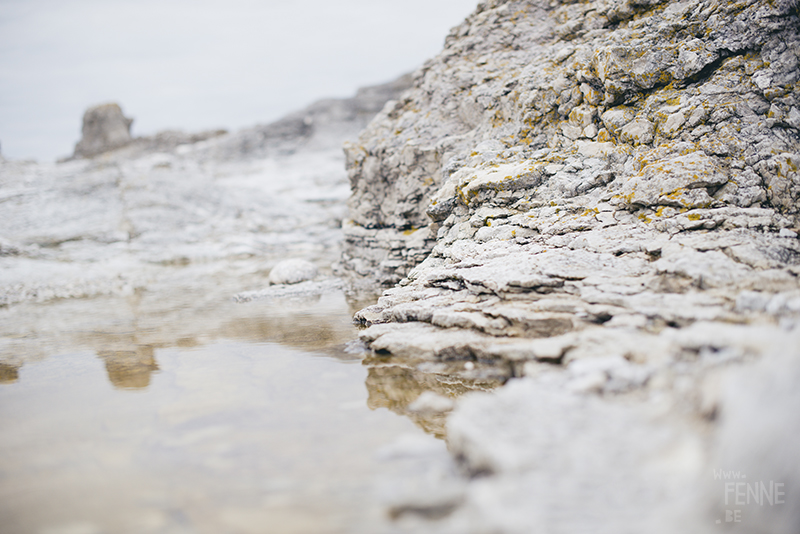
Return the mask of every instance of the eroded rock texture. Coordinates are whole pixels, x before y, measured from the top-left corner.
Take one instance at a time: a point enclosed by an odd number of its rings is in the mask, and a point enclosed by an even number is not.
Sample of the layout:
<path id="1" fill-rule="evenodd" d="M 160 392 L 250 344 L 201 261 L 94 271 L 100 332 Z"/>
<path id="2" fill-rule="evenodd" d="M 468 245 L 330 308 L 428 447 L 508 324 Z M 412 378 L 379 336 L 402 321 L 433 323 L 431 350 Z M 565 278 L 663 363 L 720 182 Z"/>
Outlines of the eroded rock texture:
<path id="1" fill-rule="evenodd" d="M 417 328 L 446 335 L 446 328 L 467 328 L 474 336 L 458 354 L 514 360 L 541 359 L 566 362 L 574 358 L 581 339 L 624 328 L 644 337 L 625 352 L 631 360 L 648 361 L 661 351 L 643 342 L 704 320 L 729 324 L 758 319 L 769 322 L 797 312 L 799 249 L 796 230 L 800 174 L 800 141 L 797 122 L 800 42 L 797 9 L 793 2 L 715 2 L 658 3 L 602 2 L 571 4 L 532 2 L 486 2 L 448 37 L 445 51 L 419 71 L 414 88 L 398 101 L 390 102 L 359 140 L 346 148 L 353 196 L 344 266 L 357 275 L 375 275 L 383 283 L 403 282 L 357 316 L 367 326 L 382 323 L 415 323 Z M 364 337 L 394 353 L 412 349 L 414 336 L 402 335 L 403 344 L 392 343 L 375 328 Z M 557 351 L 554 335 L 564 340 Z"/>
<path id="2" fill-rule="evenodd" d="M 481 4 L 475 14 L 451 32 L 444 51 L 418 71 L 414 89 L 388 106 L 357 143 L 346 147 L 352 188 L 350 250 L 344 265 L 364 277 L 378 270 L 378 281 L 388 284 L 398 281 L 426 256 L 440 231 L 445 241 L 451 230 L 477 213 L 492 223 L 509 222 L 523 235 L 558 225 L 554 234 L 592 225 L 603 212 L 633 214 L 662 233 L 713 225 L 706 213 L 688 210 L 733 208 L 737 216 L 748 216 L 747 208 L 773 208 L 775 214 L 794 215 L 798 193 L 798 59 L 797 10 L 795 2 L 490 2 Z M 598 209 L 587 221 L 574 221 L 581 209 Z M 503 221 L 516 214 L 530 215 L 530 221 Z M 548 207 L 560 208 L 557 217 L 550 216 Z M 791 220 L 781 219 L 777 226 L 792 226 Z M 469 238 L 478 228 L 463 233 Z"/>
<path id="3" fill-rule="evenodd" d="M 795 327 L 800 317 L 800 244 L 797 239 L 800 186 L 800 24 L 797 1 L 682 2 L 632 1 L 556 2 L 486 1 L 448 36 L 444 51 L 417 72 L 413 88 L 386 106 L 358 141 L 346 147 L 352 194 L 342 267 L 357 280 L 389 287 L 377 304 L 355 315 L 366 328 L 361 336 L 376 352 L 414 360 L 487 362 L 528 383 L 558 384 L 551 396 L 521 388 L 497 397 L 519 395 L 531 402 L 580 407 L 584 395 L 637 400 L 631 414 L 589 402 L 593 422 L 609 410 L 611 424 L 641 432 L 639 406 L 661 403 L 672 418 L 657 427 L 682 439 L 699 439 L 694 464 L 651 454 L 650 445 L 630 449 L 688 472 L 685 484 L 713 462 L 712 427 L 727 405 L 714 386 L 722 372 L 769 353 L 800 356 Z M 473 404 L 455 410 L 450 445 L 472 470 L 507 473 L 497 448 L 513 450 L 517 432 L 499 430 L 532 425 L 579 440 L 584 422 L 502 407 L 504 401 L 482 399 L 501 420 L 474 429 L 458 413 L 481 413 Z M 486 511 L 482 517 L 488 531 L 527 531 L 531 524 L 569 531 L 569 524 L 542 511 L 512 525 Z M 513 472 L 538 473 L 495 492 L 518 495 L 525 484 L 558 484 L 559 470 L 526 465 Z M 594 437 L 609 444 L 610 466 L 632 443 L 601 426 Z M 637 465 L 616 487 L 640 488 L 644 463 Z M 596 485 L 609 474 L 596 464 L 581 480 Z M 644 495 L 631 489 L 628 493 L 661 505 L 669 492 Z M 768 528 L 790 532 L 798 523 L 784 517 Z M 685 424 L 700 424 L 704 432 L 684 434 Z M 573 450 L 576 457 L 592 446 L 585 443 Z M 643 513 L 642 526 L 651 525 L 653 515 Z M 570 449 L 556 456 L 569 465 Z M 471 364 L 464 375 L 484 372 Z M 713 492 L 714 510 L 724 496 Z"/>

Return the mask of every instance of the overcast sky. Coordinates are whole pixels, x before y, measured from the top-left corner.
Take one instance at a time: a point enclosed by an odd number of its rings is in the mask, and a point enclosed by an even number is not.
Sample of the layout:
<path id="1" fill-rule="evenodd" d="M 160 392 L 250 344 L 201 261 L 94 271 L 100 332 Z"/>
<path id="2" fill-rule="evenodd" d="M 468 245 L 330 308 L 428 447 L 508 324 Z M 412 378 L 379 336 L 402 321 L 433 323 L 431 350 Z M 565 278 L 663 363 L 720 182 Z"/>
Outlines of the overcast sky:
<path id="1" fill-rule="evenodd" d="M 413 69 L 440 50 L 447 32 L 474 10 L 477 0 L 205 0 L 0 0 L 0 149 L 6 158 L 36 158 L 44 161 L 70 154 L 80 135 L 81 115 L 88 106 L 109 101 L 119 102 L 127 116 L 134 117 L 133 135 L 149 134 L 165 128 L 192 130 L 221 127 L 230 129 L 273 120 L 322 97 L 352 95 L 359 86 L 384 82 Z"/>

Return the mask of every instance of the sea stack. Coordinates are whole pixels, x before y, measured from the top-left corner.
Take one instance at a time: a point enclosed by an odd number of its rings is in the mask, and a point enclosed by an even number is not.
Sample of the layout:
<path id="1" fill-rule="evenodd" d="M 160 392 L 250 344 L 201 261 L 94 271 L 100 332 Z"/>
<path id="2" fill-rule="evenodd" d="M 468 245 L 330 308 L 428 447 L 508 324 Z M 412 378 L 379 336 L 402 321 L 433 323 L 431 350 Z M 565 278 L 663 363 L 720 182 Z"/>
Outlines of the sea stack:
<path id="1" fill-rule="evenodd" d="M 92 107 L 86 110 L 83 117 L 82 138 L 76 145 L 73 157 L 78 158 L 90 158 L 108 151 L 125 146 L 133 141 L 130 131 L 133 119 L 124 116 L 121 107 L 116 103 L 107 103 Z"/>

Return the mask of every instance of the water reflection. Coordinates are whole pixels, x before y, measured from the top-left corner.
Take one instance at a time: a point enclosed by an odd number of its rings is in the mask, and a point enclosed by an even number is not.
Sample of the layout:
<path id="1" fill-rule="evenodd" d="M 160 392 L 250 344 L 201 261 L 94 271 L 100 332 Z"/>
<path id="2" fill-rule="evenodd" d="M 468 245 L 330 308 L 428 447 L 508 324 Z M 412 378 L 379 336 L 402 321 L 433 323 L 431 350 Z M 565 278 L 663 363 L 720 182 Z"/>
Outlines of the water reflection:
<path id="1" fill-rule="evenodd" d="M 411 410 L 408 407 L 426 390 L 441 396 L 452 399 L 471 391 L 487 391 L 503 384 L 503 377 L 473 378 L 459 375 L 458 371 L 444 372 L 427 372 L 418 368 L 413 368 L 400 363 L 387 363 L 387 358 L 374 357 L 365 359 L 364 363 L 369 368 L 366 383 L 369 394 L 367 403 L 371 409 L 386 408 L 410 419 L 426 432 L 442 439 L 446 436 L 445 426 L 447 413 Z"/>
<path id="2" fill-rule="evenodd" d="M 0 383 L 13 383 L 17 381 L 19 376 L 19 367 L 9 364 L 4 363 L 0 363 Z"/>
<path id="3" fill-rule="evenodd" d="M 22 303 L 0 311 L 0 384 L 14 383 L 18 378 L 20 367 L 49 358 L 56 354 L 78 350 L 91 350 L 105 365 L 109 382 L 120 389 L 147 389 L 159 367 L 155 354 L 156 349 L 173 347 L 184 348 L 200 347 L 221 340 L 235 340 L 254 343 L 271 342 L 306 351 L 320 352 L 341 359 L 360 359 L 360 355 L 345 354 L 340 348 L 355 336 L 348 304 L 342 293 L 330 293 L 299 301 L 252 302 L 237 304 L 230 299 L 235 290 L 230 285 L 220 284 L 219 288 L 209 290 L 208 285 L 194 289 L 177 286 L 160 293 L 157 288 L 126 297 L 106 297 L 66 300 L 43 303 Z"/>
<path id="4" fill-rule="evenodd" d="M 21 304 L 0 312 L 0 333 L 4 338 L 0 379 L 0 504 L 4 532 L 66 531 L 151 533 L 164 532 L 290 532 L 307 533 L 384 531 L 386 505 L 374 493 L 373 480 L 378 476 L 392 488 L 407 487 L 431 467 L 420 460 L 378 458 L 376 451 L 407 435 L 430 440 L 446 458 L 444 445 L 418 431 L 409 419 L 380 408 L 369 400 L 374 396 L 368 370 L 360 363 L 363 355 L 344 352 L 344 345 L 356 337 L 348 303 L 340 292 L 297 301 L 233 303 L 229 287 L 210 289 L 207 283 L 196 291 L 158 287 L 129 296 Z"/>
<path id="5" fill-rule="evenodd" d="M 236 303 L 229 298 L 235 292 L 230 284 L 220 283 L 215 290 L 207 281 L 194 289 L 163 284 L 127 297 L 56 301 L 44 304 L 28 303 L 15 306 L 14 320 L 0 321 L 0 333 L 6 336 L 8 353 L 15 356 L 0 365 L 0 385 L 18 381 L 20 366 L 72 350 L 90 350 L 103 362 L 109 383 L 121 390 L 142 390 L 149 387 L 160 368 L 156 355 L 159 349 L 200 347 L 223 340 L 257 343 L 269 342 L 342 360 L 361 360 L 365 354 L 353 354 L 343 350 L 344 345 L 357 336 L 351 320 L 352 310 L 369 304 L 373 295 L 345 295 L 341 292 L 331 292 L 306 298 Z M 506 376 L 489 368 L 465 373 L 462 362 L 413 362 L 369 355 L 364 361 L 367 371 L 368 407 L 373 410 L 384 408 L 408 418 L 427 433 L 443 439 L 446 414 L 413 411 L 407 408 L 426 390 L 448 398 L 455 398 L 469 391 L 493 389 L 504 382 Z"/>
<path id="6" fill-rule="evenodd" d="M 151 533 L 184 531 L 215 532 L 389 532 L 381 526 L 388 507 L 374 495 L 373 477 L 380 475 L 388 502 L 400 488 L 412 488 L 434 469 L 431 457 L 396 452 L 379 459 L 376 452 L 409 435 L 431 442 L 439 468 L 449 461 L 443 442 L 445 414 L 411 411 L 408 406 L 426 390 L 449 398 L 499 385 L 503 378 L 459 372 L 454 363 L 406 362 L 344 351 L 345 344 L 356 337 L 350 308 L 365 304 L 348 302 L 342 293 L 323 294 L 311 300 L 233 303 L 231 285 L 204 283 L 193 288 L 160 284 L 131 296 L 25 303 L 0 311 L 0 428 L 0 510 L 4 532 L 66 531 Z"/>
<path id="7" fill-rule="evenodd" d="M 344 359 L 354 359 L 359 357 L 343 353 L 336 348 L 352 338 L 353 330 L 348 317 L 330 316 L 325 308 L 322 314 L 316 313 L 308 306 L 320 306 L 320 297 L 311 303 L 307 302 L 301 307 L 290 308 L 282 307 L 286 315 L 277 315 L 274 308 L 257 308 L 265 315 L 255 316 L 245 316 L 221 323 L 215 328 L 192 335 L 185 335 L 174 340 L 164 339 L 164 332 L 154 332 L 150 330 L 142 330 L 124 335 L 108 332 L 97 332 L 81 336 L 86 347 L 116 347 L 112 350 L 107 348 L 97 350 L 97 356 L 104 361 L 110 382 L 116 387 L 127 389 L 148 387 L 152 373 L 159 369 L 154 356 L 154 348 L 180 347 L 185 348 L 198 347 L 217 339 L 226 339 L 250 342 L 271 342 L 308 351 L 319 351 Z"/>
<path id="8" fill-rule="evenodd" d="M 107 351 L 100 351 L 97 356 L 104 361 L 109 380 L 115 387 L 124 389 L 135 388 L 145 388 L 150 385 L 151 374 L 159 369 L 154 354 L 154 347 L 147 345 L 138 345 L 135 350 Z"/>
<path id="9" fill-rule="evenodd" d="M 377 451 L 416 430 L 411 422 L 388 411 L 367 409 L 366 369 L 357 362 L 346 362 L 269 343 L 220 342 L 193 348 L 168 348 L 105 352 L 101 361 L 90 351 L 61 354 L 22 367 L 17 384 L 0 388 L 0 512 L 3 532 L 100 532 L 133 533 L 196 532 L 287 533 L 384 532 L 385 507 L 373 490 L 377 478 L 394 481 L 392 486 L 405 487 L 422 473 L 408 470 L 408 462 L 378 457 Z M 107 371 L 117 386 L 139 387 L 137 396 L 108 386 L 103 376 Z M 148 363 L 157 359 L 160 371 L 151 373 Z"/>
<path id="10" fill-rule="evenodd" d="M 330 347 L 342 344 L 352 339 L 353 329 L 349 322 L 349 317 L 343 321 L 337 320 L 311 313 L 307 310 L 297 310 L 294 314 L 290 310 L 286 315 L 270 316 L 248 317 L 225 323 L 220 327 L 220 335 L 232 339 L 255 341 L 269 341 L 292 347 L 308 350 L 324 350 Z"/>

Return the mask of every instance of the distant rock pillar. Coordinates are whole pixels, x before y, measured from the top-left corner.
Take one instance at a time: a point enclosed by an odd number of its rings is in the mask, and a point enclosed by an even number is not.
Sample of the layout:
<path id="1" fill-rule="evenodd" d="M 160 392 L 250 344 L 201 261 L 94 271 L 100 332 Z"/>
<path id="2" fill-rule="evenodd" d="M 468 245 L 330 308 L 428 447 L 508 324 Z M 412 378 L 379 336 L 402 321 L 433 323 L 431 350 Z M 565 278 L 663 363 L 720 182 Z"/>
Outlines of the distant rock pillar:
<path id="1" fill-rule="evenodd" d="M 82 139 L 76 144 L 73 158 L 88 158 L 129 144 L 133 139 L 130 134 L 130 130 L 133 119 L 124 116 L 119 105 L 115 103 L 108 103 L 88 108 L 83 116 Z"/>

